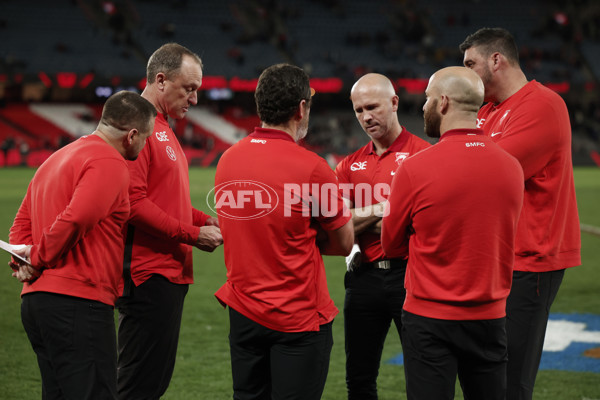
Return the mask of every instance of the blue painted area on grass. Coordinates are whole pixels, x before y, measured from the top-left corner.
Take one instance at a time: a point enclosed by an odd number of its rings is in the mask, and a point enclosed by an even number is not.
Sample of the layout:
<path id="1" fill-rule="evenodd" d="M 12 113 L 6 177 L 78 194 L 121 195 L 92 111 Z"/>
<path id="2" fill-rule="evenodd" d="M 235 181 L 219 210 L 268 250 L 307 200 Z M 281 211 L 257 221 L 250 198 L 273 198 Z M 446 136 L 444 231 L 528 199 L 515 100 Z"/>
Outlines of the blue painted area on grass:
<path id="1" fill-rule="evenodd" d="M 403 365 L 403 354 L 401 353 L 389 360 L 388 361 L 387 363 L 397 365 Z"/>
<path id="2" fill-rule="evenodd" d="M 544 351 L 541 360 L 540 369 L 549 370 L 577 371 L 584 372 L 593 372 L 600 373 L 600 358 L 593 358 L 585 355 L 584 352 L 593 349 L 600 348 L 600 316 L 592 314 L 562 314 L 554 313 L 550 315 L 550 321 L 566 321 L 585 324 L 585 328 L 579 334 L 587 335 L 586 342 L 578 341 L 577 336 L 569 332 L 561 333 L 561 335 L 573 335 L 572 341 L 563 351 Z"/>
<path id="3" fill-rule="evenodd" d="M 593 372 L 600 373 L 600 358 L 587 357 L 584 353 L 589 350 L 596 349 L 600 349 L 600 315 L 590 314 L 571 314 L 551 313 L 549 320 L 549 330 L 546 335 L 555 335 L 566 345 L 553 351 L 544 351 L 541 360 L 540 369 L 547 370 L 557 370 L 587 372 Z M 395 365 L 403 365 L 403 354 L 399 354 L 386 362 Z M 557 329 L 550 333 L 551 328 Z M 563 330 L 563 327 L 568 329 Z"/>

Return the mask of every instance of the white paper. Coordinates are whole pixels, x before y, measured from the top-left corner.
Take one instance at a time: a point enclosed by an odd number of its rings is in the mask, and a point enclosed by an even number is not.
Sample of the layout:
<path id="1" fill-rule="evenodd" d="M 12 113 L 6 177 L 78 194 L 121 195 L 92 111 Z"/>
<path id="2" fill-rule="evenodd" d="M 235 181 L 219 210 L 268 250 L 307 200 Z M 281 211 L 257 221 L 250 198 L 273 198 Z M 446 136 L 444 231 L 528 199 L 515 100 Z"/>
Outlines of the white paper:
<path id="1" fill-rule="evenodd" d="M 11 254 L 14 258 L 19 260 L 29 265 L 31 265 L 30 261 L 15 253 L 14 254 L 14 250 L 18 250 L 23 248 L 27 246 L 25 245 L 13 245 L 6 242 L 0 239 L 0 248 L 6 251 Z"/>

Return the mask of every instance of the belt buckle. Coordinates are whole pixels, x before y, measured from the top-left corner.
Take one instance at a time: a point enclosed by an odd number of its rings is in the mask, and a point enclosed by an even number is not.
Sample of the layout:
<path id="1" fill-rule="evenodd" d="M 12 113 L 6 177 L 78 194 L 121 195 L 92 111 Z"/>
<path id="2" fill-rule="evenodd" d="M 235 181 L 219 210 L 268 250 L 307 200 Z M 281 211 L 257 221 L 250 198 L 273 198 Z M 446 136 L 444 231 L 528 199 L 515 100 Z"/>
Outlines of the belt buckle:
<path id="1" fill-rule="evenodd" d="M 382 260 L 374 263 L 375 267 L 379 269 L 387 270 L 391 269 L 391 264 L 390 260 Z"/>

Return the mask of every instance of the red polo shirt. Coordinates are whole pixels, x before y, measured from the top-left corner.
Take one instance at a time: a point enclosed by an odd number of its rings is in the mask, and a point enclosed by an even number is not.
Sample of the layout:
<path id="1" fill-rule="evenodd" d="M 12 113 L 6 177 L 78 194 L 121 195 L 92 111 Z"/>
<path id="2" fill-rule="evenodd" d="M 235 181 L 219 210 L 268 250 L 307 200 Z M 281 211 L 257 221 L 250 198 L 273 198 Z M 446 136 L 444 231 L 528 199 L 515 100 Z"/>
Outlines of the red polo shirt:
<path id="1" fill-rule="evenodd" d="M 320 325 L 332 321 L 338 311 L 329 295 L 322 256 L 315 242 L 318 226 L 326 230 L 337 230 L 351 219 L 350 212 L 344 208 L 335 174 L 321 157 L 297 145 L 287 133 L 277 130 L 257 128 L 252 134 L 238 142 L 224 153 L 218 164 L 215 177 L 215 201 L 224 243 L 224 254 L 228 280 L 215 294 L 219 300 L 254 321 L 270 329 L 285 332 L 318 331 Z"/>
<path id="2" fill-rule="evenodd" d="M 409 254 L 405 283 L 407 293 L 404 308 L 408 312 L 431 318 L 451 320 L 468 320 L 495 319 L 505 316 L 506 299 L 511 287 L 514 256 L 514 239 L 523 197 L 523 173 L 518 161 L 503 150 L 481 131 L 468 129 L 447 131 L 437 144 L 404 161 L 398 169 L 393 181 L 388 206 L 389 215 L 382 218 L 382 246 L 387 256 L 394 257 L 405 255 L 408 246 Z"/>
<path id="3" fill-rule="evenodd" d="M 401 133 L 387 150 L 381 156 L 377 155 L 373 141 L 369 143 L 345 158 L 339 163 L 335 170 L 342 188 L 342 194 L 352 202 L 353 206 L 359 208 L 383 202 L 387 200 L 392 179 L 397 168 L 406 158 L 430 146 L 428 142 L 414 135 L 404 128 Z M 381 245 L 380 235 L 366 231 L 356 236 L 365 262 L 377 261 L 385 258 Z M 344 190 L 345 185 L 349 190 Z"/>
<path id="4" fill-rule="evenodd" d="M 9 235 L 10 242 L 14 244 L 32 244 L 30 257 L 33 266 L 46 268 L 38 279 L 23 286 L 22 294 L 37 292 L 48 292 L 94 300 L 113 306 L 119 294 L 122 281 L 121 261 L 123 253 L 123 228 L 129 216 L 129 206 L 128 193 L 129 175 L 126 162 L 121 154 L 97 135 L 88 135 L 81 138 L 57 151 L 40 166 L 30 184 L 26 195 L 18 211 Z"/>
<path id="5" fill-rule="evenodd" d="M 551 271 L 575 266 L 581 264 L 580 251 L 580 229 L 574 184 L 571 147 L 571 130 L 568 113 L 565 103 L 559 95 L 535 81 L 531 81 L 513 95 L 500 104 L 486 104 L 478 114 L 479 127 L 499 145 L 519 160 L 524 171 L 525 183 L 524 203 L 517 232 L 515 270 L 536 272 Z"/>
<path id="6" fill-rule="evenodd" d="M 147 140 L 146 144 L 136 160 L 128 162 L 131 178 L 129 193 L 131 204 L 130 228 L 127 239 L 125 260 L 130 259 L 131 276 L 134 283 L 139 286 L 153 274 L 162 275 L 170 281 L 179 284 L 188 284 L 193 283 L 192 245 L 196 243 L 200 231 L 199 227 L 204 225 L 208 216 L 192 207 L 189 186 L 188 162 L 182 149 L 165 116 L 159 113 L 155 120 L 154 132 Z"/>

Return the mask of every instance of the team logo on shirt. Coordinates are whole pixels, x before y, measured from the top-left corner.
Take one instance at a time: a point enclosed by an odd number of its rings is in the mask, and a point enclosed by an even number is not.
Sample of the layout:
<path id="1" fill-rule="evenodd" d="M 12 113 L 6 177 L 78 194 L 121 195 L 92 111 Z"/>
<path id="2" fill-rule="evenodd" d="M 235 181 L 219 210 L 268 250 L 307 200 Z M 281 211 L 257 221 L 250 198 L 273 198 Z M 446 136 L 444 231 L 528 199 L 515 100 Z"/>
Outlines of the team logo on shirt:
<path id="1" fill-rule="evenodd" d="M 168 134 L 167 136 L 166 131 L 162 131 L 160 132 L 155 132 L 155 135 L 158 141 L 162 142 L 169 141 Z"/>
<path id="2" fill-rule="evenodd" d="M 275 210 L 279 202 L 279 197 L 276 191 L 268 185 L 257 181 L 245 180 L 237 180 L 222 183 L 218 185 L 209 192 L 207 196 L 207 202 L 212 211 L 222 217 L 240 220 L 246 220 L 259 218 L 267 215 Z"/>
<path id="3" fill-rule="evenodd" d="M 350 168 L 352 171 L 365 170 L 366 170 L 367 165 L 367 161 L 363 161 L 361 162 L 355 162 L 351 164 Z"/>
<path id="4" fill-rule="evenodd" d="M 411 154 L 407 152 L 396 152 L 395 155 L 395 162 L 399 165 Z"/>
<path id="5" fill-rule="evenodd" d="M 407 152 L 396 152 L 395 155 L 395 162 L 396 162 L 399 167 L 405 159 L 411 154 Z M 394 176 L 396 172 L 396 170 L 394 170 L 390 172 L 391 176 Z"/>
<path id="6" fill-rule="evenodd" d="M 170 146 L 166 146 L 166 152 L 168 156 L 172 161 L 176 161 L 177 158 L 176 155 L 175 151 Z"/>
<path id="7" fill-rule="evenodd" d="M 485 143 L 483 142 L 469 142 L 465 143 L 465 145 L 467 148 L 476 147 L 485 147 Z"/>

